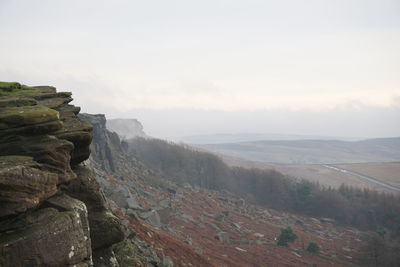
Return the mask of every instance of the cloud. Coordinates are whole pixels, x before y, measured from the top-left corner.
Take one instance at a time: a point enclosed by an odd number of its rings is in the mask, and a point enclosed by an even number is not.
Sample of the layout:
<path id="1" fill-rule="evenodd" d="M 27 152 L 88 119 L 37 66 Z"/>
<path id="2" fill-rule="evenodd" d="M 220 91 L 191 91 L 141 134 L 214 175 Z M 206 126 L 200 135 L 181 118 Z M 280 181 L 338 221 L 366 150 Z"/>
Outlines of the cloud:
<path id="1" fill-rule="evenodd" d="M 348 108 L 357 109 L 365 107 L 379 107 L 383 108 L 398 107 L 400 102 L 400 89 L 358 90 L 311 90 L 282 90 L 250 88 L 237 88 L 231 89 L 224 83 L 198 79 L 194 80 L 167 80 L 159 79 L 155 81 L 146 78 L 129 76 L 125 79 L 118 77 L 113 79 L 94 74 L 80 74 L 72 72 L 45 71 L 39 70 L 33 71 L 24 69 L 16 70 L 0 68 L 0 75 L 2 79 L 19 81 L 28 84 L 47 84 L 55 86 L 60 90 L 72 91 L 76 102 L 89 112 L 98 112 L 101 108 L 109 110 L 113 109 L 125 112 L 136 108 L 160 110 L 165 109 L 194 109 L 232 111 L 248 111 L 276 109 L 294 111 L 307 111 L 318 112 L 335 109 L 344 109 Z"/>

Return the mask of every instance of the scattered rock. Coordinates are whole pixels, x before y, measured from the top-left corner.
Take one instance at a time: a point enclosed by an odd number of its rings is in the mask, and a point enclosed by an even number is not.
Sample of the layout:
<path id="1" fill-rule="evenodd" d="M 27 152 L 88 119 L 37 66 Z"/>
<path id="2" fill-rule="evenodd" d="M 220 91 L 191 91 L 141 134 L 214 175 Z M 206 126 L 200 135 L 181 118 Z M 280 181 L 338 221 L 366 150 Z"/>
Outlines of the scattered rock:
<path id="1" fill-rule="evenodd" d="M 263 234 L 259 233 L 255 233 L 253 234 L 255 237 L 262 238 L 265 236 Z"/>
<path id="2" fill-rule="evenodd" d="M 336 221 L 334 219 L 328 218 L 320 218 L 320 221 L 324 223 L 333 223 Z"/>
<path id="3" fill-rule="evenodd" d="M 209 227 L 212 227 L 216 232 L 220 232 L 221 231 L 219 227 L 215 224 L 213 223 L 208 224 L 211 226 Z"/>
<path id="4" fill-rule="evenodd" d="M 230 241 L 229 234 L 226 232 L 218 232 L 215 238 L 221 242 L 224 243 L 230 243 Z"/>
<path id="5" fill-rule="evenodd" d="M 142 209 L 138 202 L 137 202 L 136 198 L 132 197 L 130 197 L 126 199 L 128 209 L 129 208 L 135 210 L 140 210 Z"/>
<path id="6" fill-rule="evenodd" d="M 192 238 L 190 237 L 188 237 L 183 241 L 187 244 L 192 245 L 193 243 L 192 242 Z"/>
<path id="7" fill-rule="evenodd" d="M 247 252 L 247 250 L 241 249 L 243 248 L 235 247 L 236 250 L 243 252 Z"/>
<path id="8" fill-rule="evenodd" d="M 232 226 L 236 228 L 238 230 L 240 230 L 241 226 L 240 224 L 232 222 L 231 225 Z"/>
<path id="9" fill-rule="evenodd" d="M 196 222 L 193 217 L 184 213 L 182 213 L 181 215 L 180 213 L 180 218 L 185 221 L 188 222 L 194 222 L 194 223 Z"/>
<path id="10" fill-rule="evenodd" d="M 229 211 L 227 210 L 223 211 L 220 213 L 226 217 L 229 216 Z"/>
<path id="11" fill-rule="evenodd" d="M 213 214 L 208 213 L 204 213 L 201 215 L 214 219 L 215 217 L 215 215 Z"/>
<path id="12" fill-rule="evenodd" d="M 171 206 L 171 200 L 168 198 L 166 198 L 162 200 L 158 203 L 158 206 L 161 208 L 167 208 Z"/>
<path id="13" fill-rule="evenodd" d="M 155 210 L 149 210 L 151 211 L 143 212 L 139 213 L 139 217 L 143 219 L 151 225 L 156 228 L 160 228 L 161 226 L 161 222 L 160 217 L 157 211 Z"/>
<path id="14" fill-rule="evenodd" d="M 162 263 L 164 267 L 173 267 L 174 265 L 174 264 L 172 260 L 169 256 L 163 256 L 163 258 Z"/>
<path id="15" fill-rule="evenodd" d="M 164 225 L 168 225 L 172 216 L 173 211 L 171 210 L 173 209 L 168 207 L 166 208 L 157 209 L 157 211 L 159 215 L 161 224 Z"/>
<path id="16" fill-rule="evenodd" d="M 224 222 L 224 219 L 225 217 L 222 213 L 220 214 L 215 215 L 214 219 L 219 222 Z"/>
<path id="17" fill-rule="evenodd" d="M 245 200 L 241 198 L 239 199 L 231 201 L 236 205 L 240 207 L 244 206 L 245 204 Z"/>
<path id="18" fill-rule="evenodd" d="M 315 218 L 311 218 L 310 220 L 314 223 L 317 224 L 321 224 L 321 221 Z"/>

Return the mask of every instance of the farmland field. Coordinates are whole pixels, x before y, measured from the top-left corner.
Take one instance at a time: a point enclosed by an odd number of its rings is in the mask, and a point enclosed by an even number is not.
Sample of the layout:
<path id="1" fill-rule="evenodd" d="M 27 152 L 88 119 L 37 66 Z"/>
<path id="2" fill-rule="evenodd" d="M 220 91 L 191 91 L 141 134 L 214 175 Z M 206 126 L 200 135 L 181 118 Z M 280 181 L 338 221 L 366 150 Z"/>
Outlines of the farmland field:
<path id="1" fill-rule="evenodd" d="M 371 182 L 349 173 L 338 171 L 321 164 L 304 164 L 300 165 L 292 164 L 287 164 L 267 163 L 250 161 L 224 156 L 221 157 L 231 166 L 240 166 L 248 168 L 274 169 L 288 176 L 320 183 L 322 185 L 337 188 L 342 184 L 356 187 L 365 188 L 394 193 L 399 192 L 398 190 L 392 190 L 376 183 Z M 400 187 L 400 162 L 388 162 L 380 163 L 362 163 L 350 164 L 330 165 L 371 177 L 384 183 L 395 186 Z"/>
<path id="2" fill-rule="evenodd" d="M 391 185 L 400 187 L 400 162 L 394 162 L 382 163 L 368 163 L 352 164 L 348 164 L 334 165 L 340 168 L 348 170 L 369 176 Z"/>

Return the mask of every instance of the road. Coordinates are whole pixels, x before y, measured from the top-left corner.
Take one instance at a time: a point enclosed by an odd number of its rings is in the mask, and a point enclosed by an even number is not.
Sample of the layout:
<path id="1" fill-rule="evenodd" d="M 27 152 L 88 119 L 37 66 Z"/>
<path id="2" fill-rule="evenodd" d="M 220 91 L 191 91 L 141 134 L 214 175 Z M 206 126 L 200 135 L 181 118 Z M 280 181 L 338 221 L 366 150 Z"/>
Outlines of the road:
<path id="1" fill-rule="evenodd" d="M 400 192 L 400 187 L 395 186 L 382 182 L 377 179 L 373 177 L 367 176 L 360 173 L 333 166 L 324 164 L 321 166 L 323 166 L 330 169 L 350 175 L 352 175 L 368 181 L 379 185 L 388 189 L 394 190 L 395 191 Z"/>

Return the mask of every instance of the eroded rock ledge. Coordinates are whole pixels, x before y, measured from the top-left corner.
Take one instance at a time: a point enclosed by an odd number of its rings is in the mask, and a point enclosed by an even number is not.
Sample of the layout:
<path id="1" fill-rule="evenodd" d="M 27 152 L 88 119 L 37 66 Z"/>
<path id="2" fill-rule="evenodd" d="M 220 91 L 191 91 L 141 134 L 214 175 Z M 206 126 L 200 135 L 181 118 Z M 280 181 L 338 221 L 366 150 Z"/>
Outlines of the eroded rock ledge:
<path id="1" fill-rule="evenodd" d="M 8 83 L 0 82 L 0 266 L 97 266 L 117 266 L 110 246 L 124 239 L 123 230 L 118 220 L 108 211 L 105 199 L 91 169 L 82 164 L 90 155 L 90 144 L 92 140 L 92 126 L 78 118 L 79 108 L 69 104 L 72 100 L 70 92 L 57 92 L 54 87 L 46 86 L 29 87 L 18 83 Z"/>

